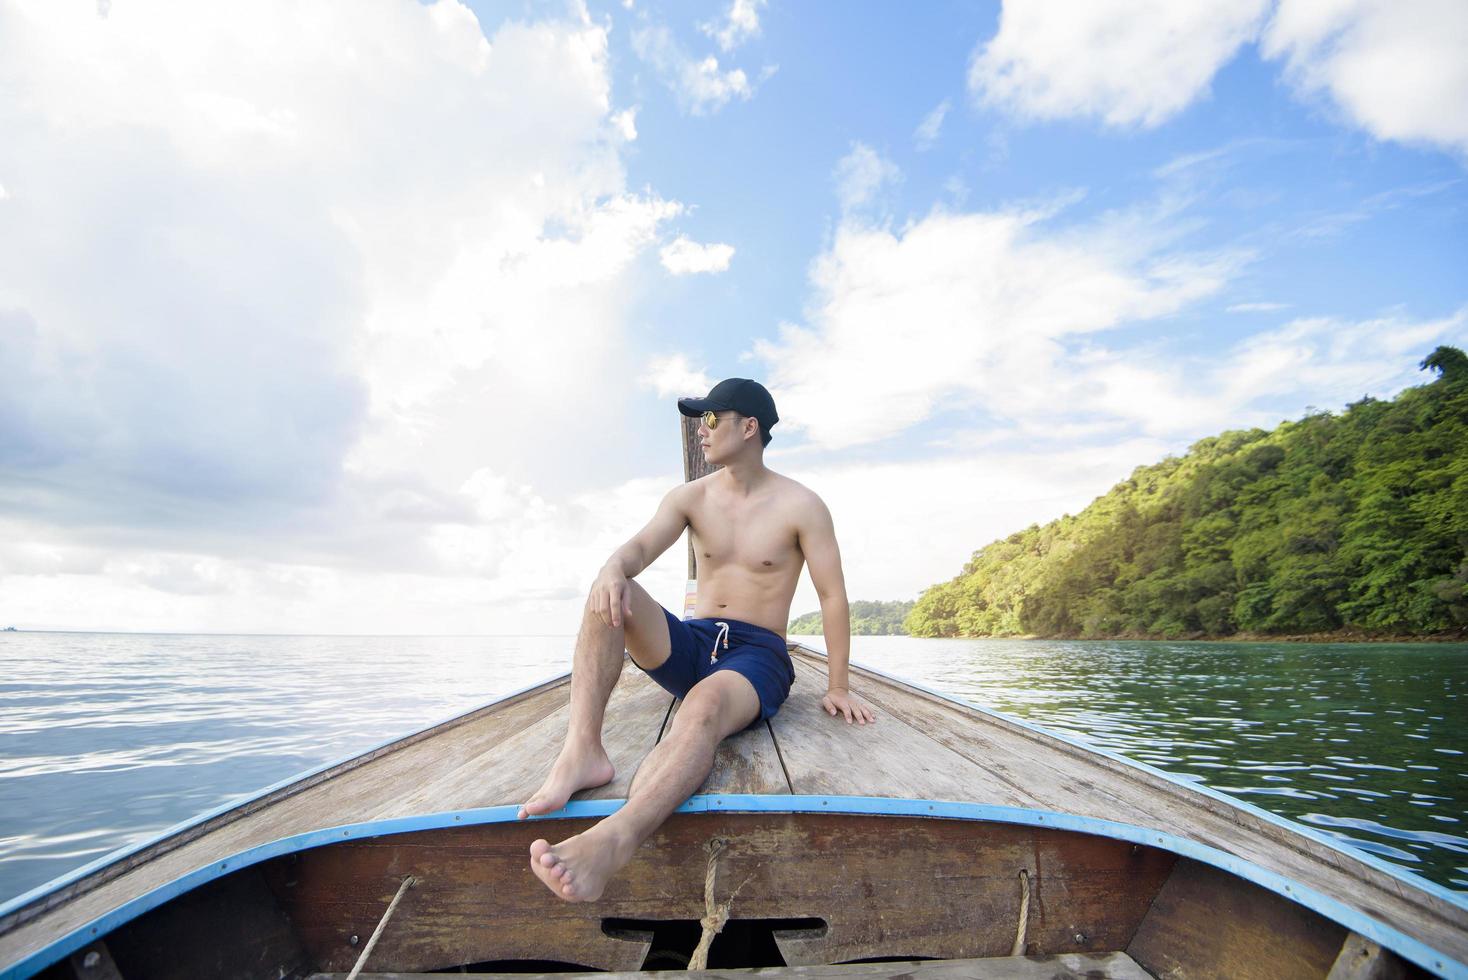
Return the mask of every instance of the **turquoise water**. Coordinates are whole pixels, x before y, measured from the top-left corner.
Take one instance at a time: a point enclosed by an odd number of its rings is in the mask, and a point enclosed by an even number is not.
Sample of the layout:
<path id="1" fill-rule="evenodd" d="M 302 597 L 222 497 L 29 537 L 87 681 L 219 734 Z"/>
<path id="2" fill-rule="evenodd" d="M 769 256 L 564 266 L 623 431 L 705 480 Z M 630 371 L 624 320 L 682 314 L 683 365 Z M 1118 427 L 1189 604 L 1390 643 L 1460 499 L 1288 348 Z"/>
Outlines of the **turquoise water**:
<path id="1" fill-rule="evenodd" d="M 570 659 L 570 637 L 306 637 L 0 633 L 0 902 L 118 848 L 303 770 L 337 759 L 566 670 Z M 1309 824 L 1450 887 L 1468 890 L 1468 726 L 1460 703 L 1468 677 L 1468 645 L 1331 645 L 925 640 L 897 637 L 857 637 L 854 660 L 1081 737 Z"/>

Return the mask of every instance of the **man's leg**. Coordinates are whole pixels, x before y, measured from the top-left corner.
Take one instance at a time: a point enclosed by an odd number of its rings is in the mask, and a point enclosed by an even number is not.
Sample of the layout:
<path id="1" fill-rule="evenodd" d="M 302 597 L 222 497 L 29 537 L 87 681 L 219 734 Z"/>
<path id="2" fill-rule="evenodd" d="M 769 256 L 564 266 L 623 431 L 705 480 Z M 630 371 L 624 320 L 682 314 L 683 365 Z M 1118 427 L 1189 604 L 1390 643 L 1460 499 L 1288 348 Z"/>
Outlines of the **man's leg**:
<path id="1" fill-rule="evenodd" d="M 639 770 L 625 806 L 590 829 L 552 847 L 543 839 L 531 845 L 531 868 L 557 896 L 573 901 L 596 901 L 610 878 L 630 860 L 638 847 L 701 785 L 711 771 L 716 747 L 722 739 L 745 728 L 759 713 L 759 700 L 751 681 L 731 670 L 719 670 L 696 685 L 682 703 L 668 735 L 655 748 Z"/>
<path id="2" fill-rule="evenodd" d="M 667 660 L 670 648 L 667 622 L 662 609 L 640 585 L 630 580 L 628 586 L 631 611 L 620 628 L 608 626 L 587 603 L 573 656 L 569 725 L 564 745 L 545 782 L 520 809 L 518 818 L 549 813 L 561 809 L 576 791 L 610 782 L 616 774 L 600 739 L 606 706 L 622 670 L 624 648 L 644 670 L 654 669 Z"/>

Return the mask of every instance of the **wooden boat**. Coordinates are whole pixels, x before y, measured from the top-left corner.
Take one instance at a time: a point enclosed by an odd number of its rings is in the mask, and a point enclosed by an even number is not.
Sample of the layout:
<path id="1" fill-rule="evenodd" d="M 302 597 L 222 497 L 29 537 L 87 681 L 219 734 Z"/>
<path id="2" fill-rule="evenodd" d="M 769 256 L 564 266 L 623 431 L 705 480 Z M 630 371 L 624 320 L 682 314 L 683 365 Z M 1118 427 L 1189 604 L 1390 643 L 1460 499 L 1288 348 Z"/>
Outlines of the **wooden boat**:
<path id="1" fill-rule="evenodd" d="M 812 648 L 792 644 L 798 677 L 791 698 L 772 722 L 724 742 L 707 784 L 655 835 L 595 905 L 556 900 L 528 870 L 528 846 L 535 837 L 563 838 L 617 807 L 640 760 L 666 730 L 678 705 L 634 668 L 627 671 L 609 709 L 605 739 L 619 776 L 551 817 L 516 822 L 514 807 L 536 787 L 566 728 L 569 677 L 560 677 L 279 786 L 89 866 L 0 908 L 0 977 L 295 978 L 343 976 L 366 955 L 364 979 L 457 969 L 477 974 L 681 968 L 704 931 L 728 915 L 707 956 L 713 970 L 797 973 L 802 976 L 1261 977 L 1468 976 L 1468 907 L 1453 893 L 1278 817 L 1132 762 L 870 670 L 852 668 L 858 688 L 882 714 L 875 726 L 849 726 L 819 710 L 825 658 Z"/>
<path id="2" fill-rule="evenodd" d="M 697 955 L 722 973 L 865 977 L 1345 978 L 1433 975 L 1468 978 L 1468 904 L 1454 893 L 1311 830 L 1156 770 L 855 665 L 856 688 L 882 712 L 879 724 L 855 728 L 822 713 L 817 696 L 827 686 L 823 653 L 792 643 L 798 682 L 773 720 L 722 743 L 706 784 L 651 838 L 595 904 L 564 904 L 528 870 L 528 845 L 538 837 L 561 840 L 617 808 L 639 763 L 667 730 L 678 704 L 636 669 L 627 670 L 608 707 L 604 741 L 619 775 L 551 817 L 517 822 L 517 805 L 537 788 L 567 729 L 569 675 L 543 683 L 191 821 L 0 906 L 0 980 L 29 977 L 140 980 L 213 977 L 323 980 L 365 967 L 364 980 L 452 970 L 481 974 L 682 968 Z M 685 477 L 708 474 L 693 423 L 683 420 Z"/>

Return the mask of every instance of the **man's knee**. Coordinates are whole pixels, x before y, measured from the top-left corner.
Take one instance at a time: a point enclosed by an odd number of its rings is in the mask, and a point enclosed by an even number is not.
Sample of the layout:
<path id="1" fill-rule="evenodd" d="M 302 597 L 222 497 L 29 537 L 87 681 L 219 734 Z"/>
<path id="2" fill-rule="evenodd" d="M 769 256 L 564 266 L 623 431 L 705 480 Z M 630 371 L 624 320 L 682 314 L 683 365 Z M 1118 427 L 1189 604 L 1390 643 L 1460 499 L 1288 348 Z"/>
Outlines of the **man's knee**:
<path id="1" fill-rule="evenodd" d="M 682 725 L 685 732 L 697 731 L 710 733 L 716 738 L 736 731 L 745 725 L 759 709 L 758 697 L 748 679 L 734 672 L 721 671 L 697 684 L 684 700 L 674 718 L 675 729 Z"/>
<path id="2" fill-rule="evenodd" d="M 702 685 L 698 685 L 692 689 L 679 706 L 673 722 L 674 729 L 683 734 L 716 732 L 724 709 L 723 700 L 717 691 L 713 691 Z"/>

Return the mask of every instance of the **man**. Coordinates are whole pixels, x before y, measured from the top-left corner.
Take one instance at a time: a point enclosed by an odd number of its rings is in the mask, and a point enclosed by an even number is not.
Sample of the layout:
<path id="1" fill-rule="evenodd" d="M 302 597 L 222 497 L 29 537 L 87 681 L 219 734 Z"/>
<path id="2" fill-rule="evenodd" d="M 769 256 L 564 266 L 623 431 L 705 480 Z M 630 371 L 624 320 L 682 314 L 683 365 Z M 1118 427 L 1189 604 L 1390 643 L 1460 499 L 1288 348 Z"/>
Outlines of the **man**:
<path id="1" fill-rule="evenodd" d="M 669 491 L 650 523 L 611 556 L 591 588 L 573 658 L 569 728 L 565 744 L 542 787 L 520 808 L 519 818 L 555 812 L 579 789 L 603 785 L 614 778 L 614 768 L 600 741 L 605 708 L 622 669 L 625 650 L 635 664 L 683 702 L 670 730 L 636 772 L 626 805 L 590 829 L 552 846 L 543 838 L 530 845 L 531 868 L 555 895 L 569 901 L 595 901 L 640 845 L 708 778 L 718 741 L 775 715 L 795 677 L 783 637 L 803 562 L 819 595 L 829 662 L 829 684 L 821 703 L 829 715 L 864 725 L 875 718 L 870 708 L 848 691 L 849 609 L 830 511 L 813 491 L 765 467 L 762 456 L 778 417 L 770 393 L 756 381 L 735 378 L 717 383 L 706 398 L 680 399 L 681 413 L 702 419 L 697 431 L 706 460 L 724 469 Z M 685 622 L 665 610 L 633 579 L 681 536 L 690 527 L 700 572 L 695 618 Z"/>

